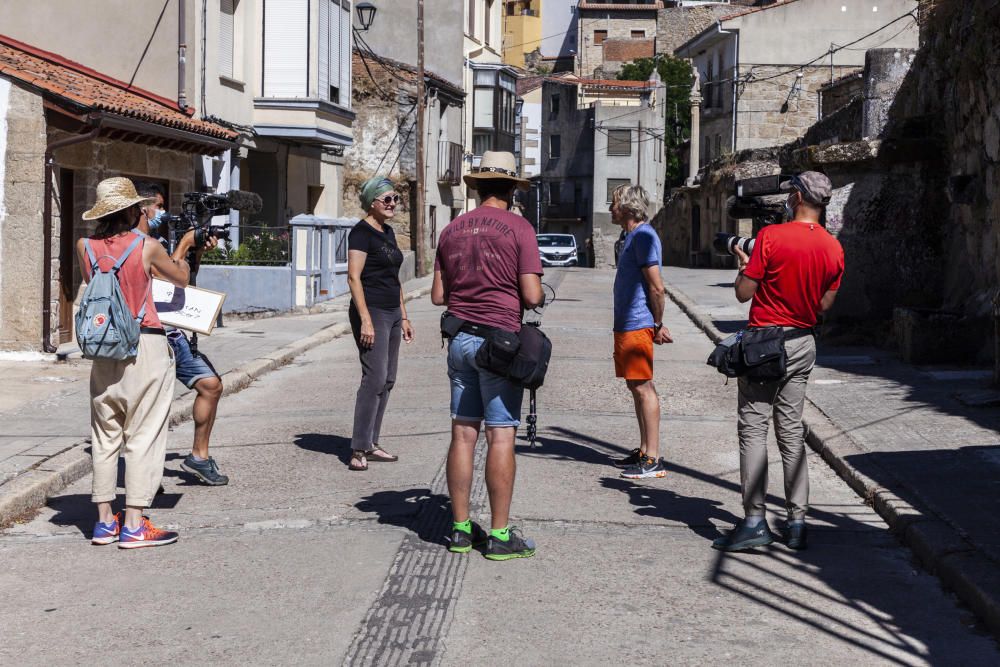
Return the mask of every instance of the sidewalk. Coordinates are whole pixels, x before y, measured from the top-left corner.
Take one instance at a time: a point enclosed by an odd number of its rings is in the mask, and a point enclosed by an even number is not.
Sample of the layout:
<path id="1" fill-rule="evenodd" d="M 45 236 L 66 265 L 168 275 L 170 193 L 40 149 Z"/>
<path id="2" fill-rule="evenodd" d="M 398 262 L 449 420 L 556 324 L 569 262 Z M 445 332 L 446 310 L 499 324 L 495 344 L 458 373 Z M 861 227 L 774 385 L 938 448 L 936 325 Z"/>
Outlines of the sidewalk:
<path id="1" fill-rule="evenodd" d="M 5 378 L 4 388 L 0 390 L 0 497 L 0 527 L 43 503 L 46 498 L 89 471 L 89 381 L 90 362 L 77 357 L 65 362 L 47 361 L 0 361 L 0 370 Z M 258 377 L 290 362 L 295 356 L 348 332 L 347 309 L 350 295 L 342 295 L 311 309 L 311 314 L 298 314 L 246 320 L 230 318 L 210 336 L 199 336 L 199 346 L 223 378 L 226 396 L 242 390 Z M 177 382 L 171 427 L 189 419 L 195 393 Z M 404 290 L 410 298 L 429 293 L 430 276 L 406 282 Z"/>
<path id="2" fill-rule="evenodd" d="M 975 406 L 989 391 L 990 371 L 957 367 L 909 366 L 884 349 L 861 347 L 832 347 L 820 341 L 817 367 L 810 378 L 806 415 L 810 443 L 860 495 L 866 498 L 928 568 L 935 573 L 996 630 L 1000 627 L 1000 463 L 1000 409 Z M 731 290 L 736 271 L 666 267 L 663 271 L 671 297 L 713 339 L 737 330 L 744 326 L 750 304 L 738 304 Z"/>

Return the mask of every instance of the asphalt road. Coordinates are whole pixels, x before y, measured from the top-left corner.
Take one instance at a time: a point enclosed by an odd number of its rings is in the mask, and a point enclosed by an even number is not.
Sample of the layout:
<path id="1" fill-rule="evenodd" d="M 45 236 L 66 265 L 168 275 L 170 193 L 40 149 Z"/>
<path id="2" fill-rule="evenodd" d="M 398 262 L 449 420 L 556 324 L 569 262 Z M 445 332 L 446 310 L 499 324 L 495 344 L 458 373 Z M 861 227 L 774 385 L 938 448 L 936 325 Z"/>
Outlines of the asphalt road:
<path id="1" fill-rule="evenodd" d="M 710 549 L 711 539 L 740 515 L 738 458 L 734 417 L 736 388 L 704 364 L 711 344 L 672 304 L 665 319 L 677 342 L 657 349 L 656 381 L 663 397 L 663 448 L 671 472 L 666 478 L 637 484 L 620 480 L 608 460 L 629 450 L 639 438 L 630 399 L 610 360 L 610 272 L 581 269 L 549 272 L 560 298 L 548 308 L 543 322 L 557 349 L 547 384 L 539 393 L 541 446 L 520 445 L 513 521 L 539 543 L 536 557 L 500 563 L 446 552 L 442 537 L 450 523 L 443 469 L 448 440 L 448 388 L 435 308 L 424 298 L 409 305 L 418 340 L 404 349 L 381 443 L 402 459 L 358 474 L 346 468 L 359 367 L 351 338 L 321 346 L 223 402 L 211 451 L 233 482 L 222 489 L 199 486 L 178 469 L 191 437 L 190 423 L 172 434 L 165 485 L 152 519 L 182 531 L 177 545 L 129 552 L 88 544 L 93 520 L 88 477 L 66 489 L 32 520 L 0 535 L 0 664 L 586 664 L 698 665 L 703 664 L 1000 664 L 998 646 L 887 531 L 879 517 L 812 454 L 811 549 L 793 553 L 779 544 L 747 554 L 724 555 Z M 771 445 L 771 527 L 781 528 L 781 466 Z M 485 488 L 473 488 L 474 504 L 485 509 Z"/>

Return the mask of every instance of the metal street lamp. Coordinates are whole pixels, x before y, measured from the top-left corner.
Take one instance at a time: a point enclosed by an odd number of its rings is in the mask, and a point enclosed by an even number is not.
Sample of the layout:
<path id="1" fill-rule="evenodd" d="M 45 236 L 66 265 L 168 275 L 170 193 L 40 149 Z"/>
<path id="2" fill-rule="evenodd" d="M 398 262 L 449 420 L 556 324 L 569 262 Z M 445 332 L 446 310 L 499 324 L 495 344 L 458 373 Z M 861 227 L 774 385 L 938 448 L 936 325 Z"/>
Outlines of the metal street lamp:
<path id="1" fill-rule="evenodd" d="M 367 31 L 370 27 L 374 19 L 377 9 L 371 2 L 361 2 L 356 5 L 356 10 L 360 24 L 360 31 Z"/>

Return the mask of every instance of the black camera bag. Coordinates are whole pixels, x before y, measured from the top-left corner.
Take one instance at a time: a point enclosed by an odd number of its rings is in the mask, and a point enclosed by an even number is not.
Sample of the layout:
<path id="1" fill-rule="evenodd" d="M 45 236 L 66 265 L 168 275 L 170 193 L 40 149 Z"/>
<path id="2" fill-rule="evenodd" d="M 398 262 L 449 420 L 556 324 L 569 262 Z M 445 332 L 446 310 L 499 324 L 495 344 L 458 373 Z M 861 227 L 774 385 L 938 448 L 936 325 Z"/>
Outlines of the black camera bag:
<path id="1" fill-rule="evenodd" d="M 731 335 L 719 342 L 707 360 L 707 364 L 714 367 L 721 373 L 730 379 L 744 375 L 746 370 L 742 360 L 742 352 L 740 344 L 743 334 L 743 330 Z"/>
<path id="2" fill-rule="evenodd" d="M 508 378 L 512 381 L 531 391 L 538 388 L 543 384 L 552 354 L 552 344 L 546 335 L 535 325 L 525 324 L 521 327 L 518 337 L 520 344 L 509 370 Z"/>
<path id="3" fill-rule="evenodd" d="M 503 377 L 508 377 L 510 369 L 514 361 L 521 344 L 517 334 L 496 328 L 491 328 L 484 338 L 484 342 L 479 348 L 475 356 L 476 364 L 481 368 L 490 371 Z"/>
<path id="4" fill-rule="evenodd" d="M 783 379 L 786 373 L 787 361 L 787 354 L 785 348 L 785 336 L 784 329 L 778 325 L 769 327 L 749 328 L 744 331 L 740 342 L 742 361 L 746 369 L 746 376 L 749 380 L 757 382 L 771 382 Z"/>

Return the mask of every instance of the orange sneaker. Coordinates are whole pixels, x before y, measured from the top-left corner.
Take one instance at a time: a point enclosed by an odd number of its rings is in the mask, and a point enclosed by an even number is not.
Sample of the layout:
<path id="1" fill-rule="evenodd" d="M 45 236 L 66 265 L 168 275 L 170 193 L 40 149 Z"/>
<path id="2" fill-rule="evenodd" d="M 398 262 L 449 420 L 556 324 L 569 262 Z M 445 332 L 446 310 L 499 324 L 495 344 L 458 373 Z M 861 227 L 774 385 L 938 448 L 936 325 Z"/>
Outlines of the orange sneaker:
<path id="1" fill-rule="evenodd" d="M 143 516 L 139 529 L 132 531 L 122 524 L 119 539 L 118 548 L 127 549 L 161 546 L 171 544 L 177 541 L 179 537 L 178 533 L 159 529 L 152 525 L 148 517 Z"/>

